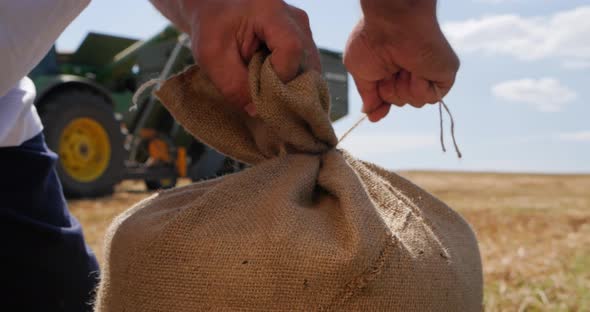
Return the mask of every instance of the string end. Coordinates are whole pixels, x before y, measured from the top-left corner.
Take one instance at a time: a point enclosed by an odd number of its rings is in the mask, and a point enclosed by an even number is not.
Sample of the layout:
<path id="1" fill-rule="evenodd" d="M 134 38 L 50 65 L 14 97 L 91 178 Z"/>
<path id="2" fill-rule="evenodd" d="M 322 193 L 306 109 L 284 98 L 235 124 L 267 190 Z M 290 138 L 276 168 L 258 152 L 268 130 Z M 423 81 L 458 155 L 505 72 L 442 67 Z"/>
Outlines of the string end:
<path id="1" fill-rule="evenodd" d="M 444 101 L 441 93 L 437 85 L 433 83 L 431 83 L 438 99 L 439 108 L 440 130 L 440 141 L 443 152 L 446 152 L 444 141 L 444 132 L 443 123 L 442 108 L 444 108 L 448 115 L 450 119 L 451 123 L 451 135 L 454 147 L 458 158 L 462 158 L 462 154 L 456 141 L 455 132 L 455 126 L 454 119 L 450 110 Z"/>

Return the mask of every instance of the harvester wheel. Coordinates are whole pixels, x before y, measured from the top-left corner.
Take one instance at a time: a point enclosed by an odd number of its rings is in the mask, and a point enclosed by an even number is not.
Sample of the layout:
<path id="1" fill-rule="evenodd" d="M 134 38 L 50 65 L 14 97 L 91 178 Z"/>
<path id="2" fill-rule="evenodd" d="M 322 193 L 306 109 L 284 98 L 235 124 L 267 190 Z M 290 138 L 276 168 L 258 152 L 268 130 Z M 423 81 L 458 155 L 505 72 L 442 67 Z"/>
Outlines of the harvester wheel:
<path id="1" fill-rule="evenodd" d="M 170 189 L 176 186 L 177 182 L 177 178 L 176 177 L 172 177 L 170 178 L 165 178 L 157 180 L 145 180 L 145 184 L 147 189 L 150 190 L 159 190 Z"/>
<path id="2" fill-rule="evenodd" d="M 157 133 L 152 137 L 142 138 L 138 148 L 139 153 L 135 158 L 149 168 L 155 168 L 162 167 L 170 169 L 174 167 L 174 162 L 176 159 L 176 152 L 173 151 L 174 147 L 174 142 L 167 136 L 161 133 Z M 147 189 L 151 191 L 169 189 L 175 187 L 177 183 L 177 176 L 168 176 L 155 179 L 145 179 L 144 181 Z"/>
<path id="3" fill-rule="evenodd" d="M 230 158 L 225 156 L 210 148 L 206 147 L 201 153 L 192 155 L 192 163 L 188 174 L 192 181 L 198 181 L 218 177 L 227 174 L 236 172 L 244 169 L 244 165 Z"/>
<path id="4" fill-rule="evenodd" d="M 116 119 L 111 105 L 101 96 L 90 91 L 73 89 L 53 95 L 44 102 L 41 116 L 44 124 L 44 131 L 48 146 L 59 155 L 57 169 L 65 194 L 70 197 L 94 197 L 111 194 L 115 184 L 119 182 L 123 173 L 125 152 L 120 124 Z"/>

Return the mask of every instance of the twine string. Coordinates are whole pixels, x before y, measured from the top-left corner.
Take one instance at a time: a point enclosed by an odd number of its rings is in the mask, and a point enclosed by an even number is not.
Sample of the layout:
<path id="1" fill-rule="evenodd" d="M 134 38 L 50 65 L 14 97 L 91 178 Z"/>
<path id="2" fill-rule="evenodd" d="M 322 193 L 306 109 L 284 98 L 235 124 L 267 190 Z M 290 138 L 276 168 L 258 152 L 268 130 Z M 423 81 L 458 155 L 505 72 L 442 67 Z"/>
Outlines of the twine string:
<path id="1" fill-rule="evenodd" d="M 458 158 L 462 158 L 462 154 L 460 151 L 455 135 L 455 124 L 454 119 L 450 110 L 444 101 L 441 93 L 438 87 L 432 82 L 432 86 L 438 99 L 439 116 L 440 124 L 439 122 L 440 142 L 443 153 L 447 151 L 446 150 L 444 139 L 443 110 L 442 112 L 443 106 L 450 119 L 451 125 L 451 135 L 454 147 Z M 353 131 L 364 121 L 369 117 L 365 114 L 359 119 L 339 138 L 337 145 L 339 144 Z"/>
<path id="2" fill-rule="evenodd" d="M 337 143 L 337 146 L 341 142 L 354 130 L 369 116 L 365 114 L 363 114 L 361 118 L 355 122 L 355 124 L 344 133 L 339 139 Z"/>
<path id="3" fill-rule="evenodd" d="M 447 152 L 444 145 L 443 124 L 442 108 L 444 108 L 448 115 L 450 119 L 451 123 L 451 136 L 456 153 L 458 158 L 462 158 L 462 154 L 456 141 L 455 130 L 455 124 L 453 116 L 450 110 L 447 105 L 444 101 L 441 92 L 436 84 L 432 83 L 433 88 L 438 99 L 439 108 L 440 128 L 440 137 L 441 145 L 443 152 Z"/>
<path id="4" fill-rule="evenodd" d="M 440 124 L 439 133 L 440 137 L 440 141 L 441 147 L 443 152 L 446 152 L 446 148 L 444 142 L 444 131 L 443 122 L 442 105 L 440 101 L 437 103 L 439 104 L 438 107 Z"/>
<path id="5" fill-rule="evenodd" d="M 132 111 L 137 110 L 140 103 L 140 97 L 150 88 L 156 85 L 159 85 L 162 81 L 162 79 L 156 78 L 157 79 L 152 79 L 144 83 L 137 89 L 132 98 L 132 105 L 129 109 L 129 111 Z M 156 88 L 149 94 L 153 96 L 153 92 L 158 88 Z"/>

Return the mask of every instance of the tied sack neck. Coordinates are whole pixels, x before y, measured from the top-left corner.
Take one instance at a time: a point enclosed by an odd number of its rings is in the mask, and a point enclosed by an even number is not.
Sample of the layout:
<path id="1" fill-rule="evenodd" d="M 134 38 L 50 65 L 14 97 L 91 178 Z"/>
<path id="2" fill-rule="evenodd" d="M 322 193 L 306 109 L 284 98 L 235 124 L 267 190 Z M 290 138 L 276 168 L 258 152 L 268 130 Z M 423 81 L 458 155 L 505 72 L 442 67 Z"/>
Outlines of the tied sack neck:
<path id="1" fill-rule="evenodd" d="M 282 83 L 274 71 L 267 55 L 258 52 L 249 64 L 249 81 L 252 100 L 258 114 L 254 118 L 239 109 L 227 104 L 222 95 L 199 67 L 195 65 L 181 73 L 168 79 L 155 94 L 178 122 L 195 137 L 226 155 L 245 163 L 252 164 L 291 153 L 321 154 L 335 147 L 338 141 L 329 119 L 330 100 L 327 86 L 317 71 L 307 71 L 286 84 Z"/>

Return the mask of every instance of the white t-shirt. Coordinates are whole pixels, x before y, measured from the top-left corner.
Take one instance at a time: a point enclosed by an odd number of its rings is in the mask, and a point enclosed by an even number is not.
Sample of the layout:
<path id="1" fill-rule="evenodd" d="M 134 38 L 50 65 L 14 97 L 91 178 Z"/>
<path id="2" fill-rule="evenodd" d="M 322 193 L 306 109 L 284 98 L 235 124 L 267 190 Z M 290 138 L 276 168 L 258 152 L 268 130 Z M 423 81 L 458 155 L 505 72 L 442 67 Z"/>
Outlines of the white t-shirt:
<path id="1" fill-rule="evenodd" d="M 64 29 L 88 4 L 91 0 L 1 0 L 0 5 L 0 67 L 2 72 L 0 76 L 0 147 L 17 146 L 38 134 L 42 131 L 42 124 L 34 106 L 35 88 L 31 80 L 24 76 L 38 64 Z"/>

